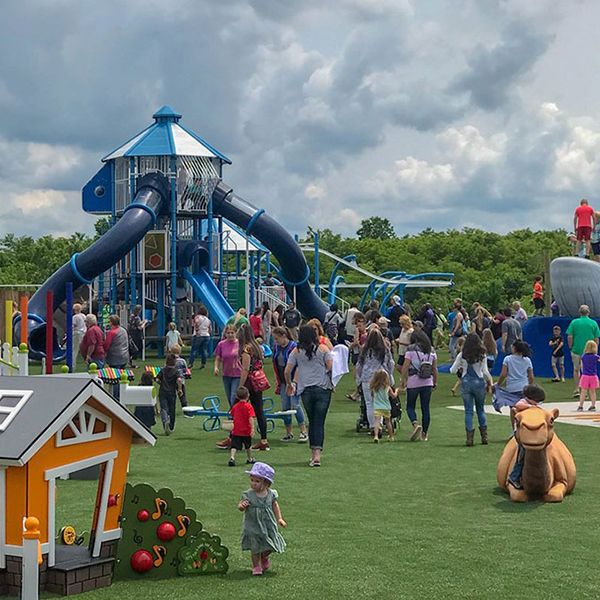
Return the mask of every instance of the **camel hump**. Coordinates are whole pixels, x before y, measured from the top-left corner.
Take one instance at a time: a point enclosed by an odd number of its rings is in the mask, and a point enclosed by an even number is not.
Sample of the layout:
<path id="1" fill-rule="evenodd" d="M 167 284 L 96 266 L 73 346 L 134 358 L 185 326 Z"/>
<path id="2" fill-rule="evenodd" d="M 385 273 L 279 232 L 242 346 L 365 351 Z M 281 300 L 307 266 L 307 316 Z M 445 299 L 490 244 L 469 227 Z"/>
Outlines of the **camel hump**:
<path id="1" fill-rule="evenodd" d="M 576 466 L 571 452 L 561 439 L 555 434 L 551 442 L 548 446 L 548 458 L 554 466 L 555 473 L 555 477 L 559 474 L 555 471 L 562 471 L 565 479 L 566 479 L 567 493 L 574 489 L 576 480 Z"/>

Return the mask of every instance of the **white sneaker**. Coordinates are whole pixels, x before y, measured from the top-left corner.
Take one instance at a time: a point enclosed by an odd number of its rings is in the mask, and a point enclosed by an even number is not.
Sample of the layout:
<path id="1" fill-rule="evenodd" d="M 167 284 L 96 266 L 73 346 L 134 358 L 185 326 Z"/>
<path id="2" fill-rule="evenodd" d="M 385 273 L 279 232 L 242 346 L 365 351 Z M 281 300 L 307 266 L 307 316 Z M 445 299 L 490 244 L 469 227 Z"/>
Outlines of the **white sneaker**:
<path id="1" fill-rule="evenodd" d="M 292 441 L 294 437 L 293 434 L 290 433 L 285 435 L 279 440 L 282 442 L 288 442 Z"/>
<path id="2" fill-rule="evenodd" d="M 298 443 L 304 443 L 308 442 L 309 438 L 307 433 L 301 432 L 299 435 Z"/>
<path id="3" fill-rule="evenodd" d="M 410 441 L 415 441 L 421 438 L 422 426 L 418 424 L 415 424 L 412 432 L 410 436 Z"/>

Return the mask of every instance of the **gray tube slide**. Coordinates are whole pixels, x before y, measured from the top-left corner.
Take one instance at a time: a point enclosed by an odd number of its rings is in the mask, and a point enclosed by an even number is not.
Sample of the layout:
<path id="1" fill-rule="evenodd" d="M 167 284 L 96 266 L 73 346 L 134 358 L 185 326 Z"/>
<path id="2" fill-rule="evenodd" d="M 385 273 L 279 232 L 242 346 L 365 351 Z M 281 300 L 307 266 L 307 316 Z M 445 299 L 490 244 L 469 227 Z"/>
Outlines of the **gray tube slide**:
<path id="1" fill-rule="evenodd" d="M 91 283 L 95 277 L 108 270 L 131 250 L 155 224 L 158 215 L 169 197 L 169 187 L 167 179 L 159 173 L 150 173 L 138 179 L 136 196 L 131 204 L 126 207 L 123 215 L 113 227 L 83 252 L 76 254 L 64 265 L 53 274 L 31 298 L 28 307 L 28 341 L 30 356 L 39 359 L 45 355 L 46 327 L 45 323 L 46 311 L 46 294 L 50 289 L 53 293 L 53 310 L 56 311 L 66 298 L 65 283 L 72 282 L 75 289 L 81 285 Z M 53 352 L 55 361 L 64 358 L 64 351 L 60 348 L 55 330 L 54 329 Z M 19 339 L 20 317 L 13 321 L 14 339 Z"/>
<path id="2" fill-rule="evenodd" d="M 233 189 L 220 181 L 213 193 L 213 210 L 242 228 L 256 238 L 270 250 L 277 259 L 281 268 L 280 274 L 285 284 L 289 295 L 293 298 L 295 286 L 296 302 L 299 310 L 306 318 L 317 318 L 323 321 L 328 308 L 311 287 L 308 280 L 309 268 L 300 247 L 286 230 L 262 210 L 255 207 L 233 193 Z"/>

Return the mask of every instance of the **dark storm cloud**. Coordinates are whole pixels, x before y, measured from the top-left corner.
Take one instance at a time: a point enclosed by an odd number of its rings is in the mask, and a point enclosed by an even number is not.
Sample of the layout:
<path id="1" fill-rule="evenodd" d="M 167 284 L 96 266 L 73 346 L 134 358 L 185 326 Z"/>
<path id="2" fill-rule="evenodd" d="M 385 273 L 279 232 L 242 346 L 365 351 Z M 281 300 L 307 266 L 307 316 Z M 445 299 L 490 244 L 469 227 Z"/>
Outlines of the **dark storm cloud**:
<path id="1" fill-rule="evenodd" d="M 534 64 L 546 50 L 553 37 L 543 31 L 538 31 L 530 21 L 513 21 L 503 30 L 499 41 L 494 45 L 477 44 L 466 56 L 467 70 L 458 76 L 454 84 L 450 87 L 451 91 L 468 93 L 471 101 L 476 106 L 485 110 L 494 110 L 504 105 L 515 91 L 515 86 L 531 69 Z"/>

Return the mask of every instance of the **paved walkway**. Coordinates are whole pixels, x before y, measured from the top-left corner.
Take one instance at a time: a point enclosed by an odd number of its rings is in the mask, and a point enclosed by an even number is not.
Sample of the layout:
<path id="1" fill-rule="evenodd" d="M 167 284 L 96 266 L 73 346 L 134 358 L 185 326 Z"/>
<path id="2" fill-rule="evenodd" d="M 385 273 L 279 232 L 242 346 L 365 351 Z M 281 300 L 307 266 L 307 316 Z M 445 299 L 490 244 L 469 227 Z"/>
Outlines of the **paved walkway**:
<path id="1" fill-rule="evenodd" d="M 545 410 L 550 410 L 554 408 L 558 408 L 560 412 L 557 422 L 575 425 L 583 425 L 595 427 L 600 427 L 600 402 L 596 412 L 591 412 L 587 410 L 589 406 L 589 401 L 585 403 L 585 409 L 582 413 L 576 411 L 578 405 L 578 401 L 569 401 L 565 402 L 551 402 L 542 404 Z M 500 414 L 490 405 L 485 405 L 485 413 L 495 415 L 509 416 L 510 412 L 509 407 L 503 407 Z M 447 408 L 464 411 L 464 407 L 457 405 L 453 406 Z"/>

